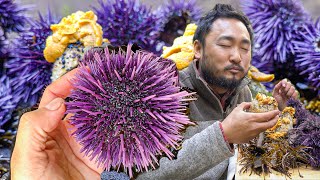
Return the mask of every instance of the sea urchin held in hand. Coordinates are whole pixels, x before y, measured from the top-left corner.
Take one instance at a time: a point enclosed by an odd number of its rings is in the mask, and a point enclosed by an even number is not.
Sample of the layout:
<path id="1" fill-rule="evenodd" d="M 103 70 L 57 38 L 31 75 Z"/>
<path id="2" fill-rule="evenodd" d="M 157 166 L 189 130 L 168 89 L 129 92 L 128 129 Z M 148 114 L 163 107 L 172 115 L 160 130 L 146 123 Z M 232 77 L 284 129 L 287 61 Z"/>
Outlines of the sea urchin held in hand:
<path id="1" fill-rule="evenodd" d="M 154 54 L 141 51 L 132 52 L 130 44 L 126 52 L 122 50 L 109 52 L 108 47 L 101 54 L 96 51 L 87 51 L 94 54 L 84 56 L 94 58 L 94 60 L 89 59 L 80 64 L 79 71 L 73 83 L 74 89 L 69 96 L 71 100 L 67 104 L 67 113 L 74 114 L 70 119 L 70 123 L 76 128 L 73 134 L 82 146 L 81 152 L 98 162 L 98 166 L 103 166 L 109 171 L 113 169 L 117 170 L 122 169 L 132 177 L 134 172 L 139 172 L 153 168 L 158 164 L 158 157 L 164 155 L 171 159 L 174 155 L 170 151 L 171 148 L 178 149 L 182 138 L 180 131 L 184 129 L 186 125 L 191 125 L 193 124 L 185 114 L 189 99 L 188 98 L 191 94 L 185 91 L 180 91 L 177 70 L 173 62 L 156 56 Z"/>

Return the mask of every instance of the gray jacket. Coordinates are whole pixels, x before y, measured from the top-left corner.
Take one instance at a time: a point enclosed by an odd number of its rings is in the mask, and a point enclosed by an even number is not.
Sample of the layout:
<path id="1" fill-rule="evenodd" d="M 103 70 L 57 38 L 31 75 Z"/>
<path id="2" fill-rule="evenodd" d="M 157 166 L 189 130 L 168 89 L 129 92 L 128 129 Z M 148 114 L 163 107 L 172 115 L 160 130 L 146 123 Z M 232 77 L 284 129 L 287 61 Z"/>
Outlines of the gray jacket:
<path id="1" fill-rule="evenodd" d="M 219 121 L 222 121 L 236 106 L 238 104 L 245 101 L 250 102 L 252 98 L 250 91 L 247 85 L 249 81 L 246 77 L 230 97 L 229 103 L 224 111 L 219 100 L 212 92 L 205 81 L 200 76 L 196 68 L 196 60 L 190 63 L 189 67 L 179 73 L 179 78 L 181 86 L 190 88 L 196 91 L 198 95 L 198 99 L 190 104 L 190 119 L 198 124 L 197 125 L 188 127 L 184 135 L 184 141 L 176 159 L 172 160 L 165 158 L 160 158 L 160 167 L 157 169 L 149 172 L 143 173 L 137 177 L 137 179 L 150 180 L 180 180 L 195 179 L 199 180 L 206 179 L 226 179 L 228 163 L 229 157 L 233 156 L 233 153 L 224 139 L 221 131 L 219 127 Z"/>

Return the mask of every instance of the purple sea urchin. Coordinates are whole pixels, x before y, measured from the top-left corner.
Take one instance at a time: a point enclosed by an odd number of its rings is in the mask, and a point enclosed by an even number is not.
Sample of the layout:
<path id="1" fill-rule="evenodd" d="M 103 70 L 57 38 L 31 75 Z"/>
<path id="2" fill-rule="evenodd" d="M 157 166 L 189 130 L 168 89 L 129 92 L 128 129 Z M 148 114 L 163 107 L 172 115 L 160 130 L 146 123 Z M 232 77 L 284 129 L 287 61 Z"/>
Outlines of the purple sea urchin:
<path id="1" fill-rule="evenodd" d="M 185 114 L 189 93 L 185 91 L 180 91 L 178 84 L 178 78 L 177 71 L 174 62 L 155 56 L 151 53 L 140 51 L 135 52 L 131 51 L 131 46 L 128 46 L 127 52 L 120 50 L 117 54 L 115 51 L 109 52 L 108 47 L 103 51 L 90 51 L 87 53 L 96 53 L 93 55 L 85 55 L 85 57 L 93 57 L 95 60 L 86 60 L 86 64 L 80 64 L 80 70 L 76 77 L 74 84 L 74 89 L 71 93 L 70 97 L 71 101 L 67 103 L 67 113 L 74 114 L 70 119 L 71 124 L 75 126 L 76 130 L 73 134 L 82 146 L 81 151 L 93 159 L 97 158 L 98 166 L 104 166 L 107 170 L 123 168 L 132 178 L 134 172 L 139 172 L 153 168 L 158 164 L 158 155 L 165 155 L 170 158 L 174 156 L 169 149 L 173 148 L 176 149 L 180 146 L 180 142 L 183 137 L 179 134 L 185 125 L 193 124 Z"/>
<path id="2" fill-rule="evenodd" d="M 320 166 L 320 116 L 311 114 L 308 110 L 306 110 L 298 100 L 291 99 L 288 101 L 288 105 L 293 106 L 296 110 L 296 112 L 297 126 L 289 132 L 290 139 L 292 142 L 293 146 L 298 146 L 302 145 L 308 147 L 310 147 L 305 151 L 308 152 L 312 157 L 313 158 L 309 158 L 309 163 L 311 166 L 319 168 Z"/>
<path id="3" fill-rule="evenodd" d="M 7 32 L 21 32 L 26 24 L 28 20 L 28 18 L 25 14 L 25 12 L 29 10 L 31 8 L 28 6 L 20 6 L 16 3 L 13 2 L 13 0 L 0 0 L 0 25 L 6 33 Z"/>
<path id="4" fill-rule="evenodd" d="M 315 25 L 311 24 L 303 26 L 303 30 L 302 30 L 298 33 L 300 34 L 302 39 L 294 41 L 293 42 L 295 46 L 296 56 L 296 65 L 301 72 L 300 74 L 307 75 L 308 75 L 308 80 L 310 84 L 313 88 L 318 90 L 318 94 L 320 94 L 320 70 L 319 72 L 320 66 L 320 16 L 316 21 Z"/>
<path id="5" fill-rule="evenodd" d="M 99 7 L 93 7 L 94 11 L 98 18 L 98 23 L 102 26 L 103 32 L 103 37 L 108 39 L 113 46 L 127 45 L 128 43 L 135 44 L 146 50 L 152 50 L 154 42 L 157 37 L 157 33 L 160 29 L 158 21 L 159 20 L 151 11 L 146 5 L 140 4 L 139 0 L 121 0 L 117 1 L 113 0 L 98 0 Z"/>
<path id="6" fill-rule="evenodd" d="M 156 13 L 160 20 L 161 26 L 160 36 L 159 36 L 156 47 L 155 47 L 157 52 L 162 52 L 162 46 L 171 46 L 175 38 L 182 36 L 185 29 L 188 24 L 197 22 L 200 18 L 203 12 L 201 8 L 197 4 L 195 0 L 167 0 L 164 5 L 159 8 Z"/>
<path id="7" fill-rule="evenodd" d="M 50 25 L 58 22 L 54 20 L 49 10 L 48 17 L 43 17 L 40 13 L 39 16 L 40 20 L 32 22 L 29 30 L 20 33 L 16 45 L 17 51 L 16 58 L 7 62 L 5 66 L 8 70 L 8 74 L 12 80 L 12 85 L 15 96 L 15 98 L 19 99 L 19 104 L 23 106 L 32 106 L 37 103 L 38 100 L 41 95 L 44 88 L 51 82 L 50 79 L 51 74 L 52 64 L 47 62 L 44 58 L 43 53 L 45 46 L 45 41 L 47 37 L 51 34 Z"/>
<path id="8" fill-rule="evenodd" d="M 8 77 L 4 75 L 0 76 L 0 133 L 2 130 L 2 126 L 11 119 L 11 117 L 12 113 L 16 106 L 16 104 L 13 97 L 11 88 Z"/>
<path id="9" fill-rule="evenodd" d="M 261 61 L 268 61 L 273 60 L 277 62 L 286 62 L 289 54 L 294 54 L 294 47 L 292 39 L 296 37 L 299 29 L 304 23 L 310 21 L 310 17 L 307 15 L 299 1 L 289 0 L 271 0 L 267 1 L 263 0 L 244 0 L 242 4 L 243 9 L 249 18 L 252 23 L 253 28 L 255 33 L 255 55 L 257 55 Z"/>
<path id="10" fill-rule="evenodd" d="M 9 43 L 5 36 L 3 29 L 0 26 L 0 73 L 3 72 L 3 66 L 4 62 L 8 59 L 9 55 L 8 49 L 8 45 Z"/>
<path id="11" fill-rule="evenodd" d="M 8 60 L 10 53 L 9 42 L 8 37 L 8 33 L 13 32 L 21 32 L 29 19 L 25 14 L 26 11 L 30 9 L 30 6 L 25 6 L 17 5 L 19 4 L 13 2 L 13 0 L 0 0 L 0 73 L 3 69 L 3 65 L 6 60 Z"/>

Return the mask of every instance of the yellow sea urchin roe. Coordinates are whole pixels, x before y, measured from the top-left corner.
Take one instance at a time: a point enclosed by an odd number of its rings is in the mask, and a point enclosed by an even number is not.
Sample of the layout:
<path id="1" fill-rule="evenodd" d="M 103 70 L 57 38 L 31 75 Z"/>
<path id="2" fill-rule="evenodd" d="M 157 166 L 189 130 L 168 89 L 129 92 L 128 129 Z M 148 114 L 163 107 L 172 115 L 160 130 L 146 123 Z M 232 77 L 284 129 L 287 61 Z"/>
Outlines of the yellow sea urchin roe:
<path id="1" fill-rule="evenodd" d="M 273 80 L 275 76 L 273 75 L 275 74 L 266 74 L 259 71 L 256 67 L 252 66 L 251 66 L 249 71 L 248 72 L 248 77 L 253 80 L 259 82 L 269 82 Z"/>
<path id="2" fill-rule="evenodd" d="M 51 25 L 51 29 L 53 34 L 47 38 L 46 43 L 46 47 L 44 50 L 44 55 L 45 59 L 49 62 L 53 62 L 62 55 L 68 44 L 73 43 L 80 41 L 85 47 L 90 46 L 100 46 L 103 40 L 102 35 L 102 30 L 101 26 L 97 22 L 97 16 L 91 11 L 84 12 L 78 11 L 69 16 L 65 17 L 61 20 L 59 24 Z"/>
<path id="3" fill-rule="evenodd" d="M 193 36 L 197 28 L 197 25 L 195 24 L 188 24 L 184 33 L 183 36 Z"/>
<path id="4" fill-rule="evenodd" d="M 163 54 L 161 55 L 163 58 L 167 58 L 173 60 L 176 64 L 176 65 L 179 71 L 187 67 L 189 64 L 194 58 L 193 38 L 193 36 L 196 30 L 197 26 L 194 24 L 188 24 L 185 31 L 183 35 L 175 39 L 172 46 L 170 47 L 163 47 Z"/>

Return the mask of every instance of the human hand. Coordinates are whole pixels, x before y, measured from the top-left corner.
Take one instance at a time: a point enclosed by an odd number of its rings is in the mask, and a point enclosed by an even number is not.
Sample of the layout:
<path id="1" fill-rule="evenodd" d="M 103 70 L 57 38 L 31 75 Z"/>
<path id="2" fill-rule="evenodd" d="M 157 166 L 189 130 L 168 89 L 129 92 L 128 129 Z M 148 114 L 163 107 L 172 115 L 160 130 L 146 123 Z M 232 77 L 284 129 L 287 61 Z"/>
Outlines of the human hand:
<path id="1" fill-rule="evenodd" d="M 229 143 L 234 143 L 238 144 L 245 143 L 254 138 L 260 133 L 274 126 L 279 118 L 278 114 L 281 113 L 277 110 L 269 111 L 270 112 L 259 113 L 245 112 L 244 110 L 250 108 L 251 103 L 247 102 L 243 102 L 236 107 L 226 118 L 222 123 L 223 130 L 226 137 Z"/>
<path id="2" fill-rule="evenodd" d="M 64 99 L 68 96 L 72 88 L 70 81 L 74 76 L 77 70 L 73 70 L 48 86 L 44 92 L 38 109 L 34 111 L 26 113 L 21 117 L 16 139 L 16 141 L 11 160 L 11 178 L 14 179 L 100 179 L 100 174 L 103 170 L 102 168 L 98 169 L 94 160 L 90 161 L 88 157 L 80 154 L 80 149 L 81 147 L 70 134 L 73 133 L 68 129 L 72 128 L 67 119 L 63 120 L 62 119 L 66 110 L 64 103 Z"/>
<path id="3" fill-rule="evenodd" d="M 287 79 L 283 79 L 283 80 L 276 84 L 276 86 L 275 86 L 272 94 L 274 98 L 275 98 L 278 103 L 279 110 L 281 110 L 281 111 L 286 107 L 287 101 L 291 98 L 297 99 L 298 95 L 298 93 L 295 88 Z"/>

